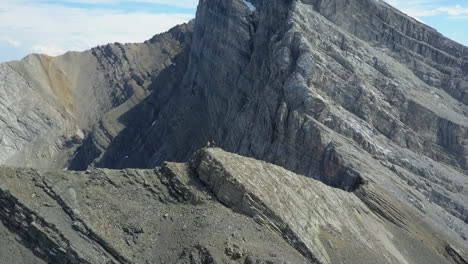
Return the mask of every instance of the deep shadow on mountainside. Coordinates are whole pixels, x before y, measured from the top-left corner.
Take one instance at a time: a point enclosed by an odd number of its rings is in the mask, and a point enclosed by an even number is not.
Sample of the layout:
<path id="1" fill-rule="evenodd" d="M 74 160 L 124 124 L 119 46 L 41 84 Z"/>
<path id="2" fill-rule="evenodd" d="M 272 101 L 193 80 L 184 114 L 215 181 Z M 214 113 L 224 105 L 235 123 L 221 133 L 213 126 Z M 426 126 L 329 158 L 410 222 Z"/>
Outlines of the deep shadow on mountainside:
<path id="1" fill-rule="evenodd" d="M 31 55 L 21 61 L 0 64 L 0 163 L 11 167 L 30 167 L 34 169 L 4 169 L 0 174 L 1 232 L 7 234 L 0 244 L 11 245 L 10 251 L 28 261 L 59 263 L 57 259 L 66 259 L 67 263 L 233 263 L 387 263 L 467 263 L 468 241 L 468 48 L 446 38 L 431 28 L 405 15 L 380 0 L 254 0 L 254 11 L 242 0 L 204 0 L 199 3 L 196 19 L 140 44 L 111 44 L 80 53 L 71 52 L 59 57 Z M 211 148 L 197 151 L 212 140 L 218 147 L 242 157 Z M 16 189 L 19 182 L 31 185 L 30 189 Z M 226 229 L 238 229 L 230 239 Z M 36 199 L 34 195 L 42 195 L 53 202 Z M 152 245 L 165 245 L 155 251 L 151 251 Z"/>

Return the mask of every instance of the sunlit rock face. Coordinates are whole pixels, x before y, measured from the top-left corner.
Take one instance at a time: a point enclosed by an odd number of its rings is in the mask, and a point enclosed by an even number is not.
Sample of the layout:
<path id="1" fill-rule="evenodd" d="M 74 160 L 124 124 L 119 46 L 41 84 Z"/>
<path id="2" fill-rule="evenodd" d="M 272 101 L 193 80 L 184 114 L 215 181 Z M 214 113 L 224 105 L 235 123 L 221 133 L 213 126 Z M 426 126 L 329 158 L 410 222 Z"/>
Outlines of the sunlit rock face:
<path id="1" fill-rule="evenodd" d="M 165 160 L 186 161 L 194 151 L 212 141 L 226 150 L 267 161 L 347 191 L 354 191 L 362 183 L 371 182 L 393 191 L 398 198 L 427 215 L 463 241 L 468 238 L 467 219 L 466 128 L 468 124 L 466 98 L 468 49 L 444 37 L 435 31 L 380 1 L 268 1 L 251 1 L 254 11 L 243 1 L 222 1 L 208 0 L 199 5 L 189 48 L 178 63 L 152 84 L 159 89 L 136 107 L 125 113 L 123 118 L 109 118 L 88 137 L 72 163 L 74 169 L 84 169 L 90 165 L 112 168 L 138 167 L 143 168 L 158 166 Z M 125 128 L 112 141 L 107 140 L 105 127 L 115 123 L 122 124 Z M 95 144 L 106 137 L 106 148 Z M 88 153 L 99 153 L 90 159 Z"/>
<path id="2" fill-rule="evenodd" d="M 81 145 L 83 139 L 105 114 L 117 107 L 123 105 L 130 107 L 142 100 L 150 93 L 149 86 L 154 78 L 162 71 L 173 64 L 173 60 L 184 48 L 185 34 L 191 25 L 181 25 L 144 43 L 134 44 L 111 44 L 83 52 L 69 52 L 61 56 L 55 57 L 33 54 L 21 60 L 0 64 L 0 151 L 0 164 L 37 167 L 66 167 L 76 148 Z"/>
<path id="3" fill-rule="evenodd" d="M 449 262 L 464 263 L 468 236 L 468 175 L 467 171 L 468 105 L 468 48 L 446 38 L 431 28 L 403 14 L 382 1 L 372 0 L 266 0 L 204 0 L 199 3 L 196 19 L 142 44 L 99 47 L 85 53 L 71 53 L 55 58 L 32 56 L 24 60 L 1 65 L 0 112 L 2 137 L 0 143 L 2 164 L 63 168 L 82 171 L 96 167 L 116 169 L 132 168 L 149 169 L 161 166 L 164 161 L 187 162 L 196 151 L 210 143 L 227 151 L 277 165 L 287 170 L 279 174 L 289 179 L 289 173 L 302 177 L 299 183 L 275 177 L 266 172 L 259 176 L 249 166 L 238 165 L 252 173 L 252 177 L 271 177 L 271 187 L 247 189 L 229 185 L 228 196 L 238 192 L 261 198 L 256 206 L 269 213 L 259 214 L 262 225 L 269 226 L 308 261 L 339 263 L 345 260 L 329 252 L 365 252 L 352 263 L 366 263 L 373 252 L 384 252 L 378 262 L 403 263 Z M 312 196 L 302 192 L 301 185 L 306 189 L 326 188 L 339 196 L 317 198 L 327 205 L 312 214 L 326 215 L 313 226 L 307 228 L 308 215 L 290 217 L 297 212 L 275 211 L 276 186 L 285 187 L 283 200 L 309 201 Z M 220 168 L 210 172 L 215 176 L 199 176 L 220 202 L 250 217 L 256 217 L 249 209 L 231 203 L 233 198 L 218 195 L 218 187 L 210 177 L 231 177 Z M 334 241 L 335 234 L 316 227 L 328 221 L 339 237 L 354 241 L 359 235 L 380 243 L 360 244 L 359 248 L 340 247 L 337 242 L 329 248 L 325 241 Z M 387 233 L 362 234 L 358 222 L 372 230 L 381 228 L 373 220 L 358 220 L 364 211 L 392 226 Z M 409 248 L 414 245 L 412 253 L 401 253 L 401 247 Z M 349 229 L 341 229 L 345 219 L 350 219 Z M 197 250 L 199 258 L 206 258 L 204 249 Z M 436 237 L 419 237 L 423 233 L 434 233 Z M 416 258 L 430 251 L 427 259 Z M 328 185 L 309 185 L 309 181 Z M 192 170 L 200 167 L 191 161 Z M 344 210 L 344 216 L 333 215 Z M 317 232 L 325 232 L 323 237 L 317 236 Z"/>

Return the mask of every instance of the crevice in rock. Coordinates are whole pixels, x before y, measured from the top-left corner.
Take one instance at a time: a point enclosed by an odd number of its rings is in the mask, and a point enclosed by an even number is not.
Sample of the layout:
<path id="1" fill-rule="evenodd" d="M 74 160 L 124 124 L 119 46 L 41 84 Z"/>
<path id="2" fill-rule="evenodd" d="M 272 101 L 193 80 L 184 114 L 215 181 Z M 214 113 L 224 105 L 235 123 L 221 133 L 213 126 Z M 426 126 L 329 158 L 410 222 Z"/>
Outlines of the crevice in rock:
<path id="1" fill-rule="evenodd" d="M 28 248 L 37 256 L 45 261 L 52 263 L 77 264 L 91 264 L 90 262 L 82 258 L 73 248 L 69 241 L 52 225 L 22 204 L 22 203 L 10 195 L 7 191 L 0 189 L 0 221 L 12 232 L 17 234 L 22 239 L 18 241 Z"/>
<path id="2" fill-rule="evenodd" d="M 375 193 L 375 191 L 370 188 L 361 188 L 355 192 L 356 196 L 362 200 L 371 210 L 384 219 L 394 224 L 399 227 L 411 232 L 410 228 L 407 223 L 408 219 L 406 215 L 402 212 L 382 195 Z"/>
<path id="3" fill-rule="evenodd" d="M 458 250 L 454 248 L 449 244 L 447 242 L 445 249 L 447 253 L 453 260 L 456 264 L 468 264 L 468 260 L 463 257 Z"/>
<path id="4" fill-rule="evenodd" d="M 82 237 L 99 247 L 101 252 L 106 255 L 116 263 L 131 263 L 115 249 L 83 222 L 75 213 L 73 209 L 68 206 L 61 196 L 56 194 L 51 185 L 45 180 L 38 186 L 43 189 L 46 194 L 48 195 L 59 204 L 64 212 L 69 216 L 73 223 L 73 228 L 80 233 Z"/>
<path id="5" fill-rule="evenodd" d="M 364 180 L 362 177 L 359 172 L 358 172 L 349 165 L 345 164 L 344 161 L 337 152 L 335 147 L 333 143 L 329 143 L 325 149 L 323 154 L 322 163 L 322 169 L 321 167 L 322 175 L 320 180 L 326 184 L 333 187 L 342 189 L 349 192 L 353 192 L 366 182 Z"/>

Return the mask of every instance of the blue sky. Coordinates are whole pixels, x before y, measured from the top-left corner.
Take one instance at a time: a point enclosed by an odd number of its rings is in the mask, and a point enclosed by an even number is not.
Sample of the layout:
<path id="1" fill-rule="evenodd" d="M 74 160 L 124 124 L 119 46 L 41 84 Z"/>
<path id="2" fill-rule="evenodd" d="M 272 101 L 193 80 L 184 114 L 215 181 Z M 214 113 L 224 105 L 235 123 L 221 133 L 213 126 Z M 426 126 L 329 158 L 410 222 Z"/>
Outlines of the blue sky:
<path id="1" fill-rule="evenodd" d="M 141 42 L 152 37 L 153 35 L 167 30 L 173 26 L 187 21 L 194 17 L 198 0 L 0 0 L 0 61 L 17 60 L 31 53 L 43 53 L 51 55 L 58 55 L 70 50 L 85 50 L 97 45 L 101 45 L 111 42 Z M 385 0 L 404 12 L 433 27 L 445 35 L 463 44 L 468 45 L 468 0 Z"/>
<path id="2" fill-rule="evenodd" d="M 468 0 L 385 0 L 390 4 L 398 8 L 407 14 L 434 28 L 446 36 L 468 47 Z"/>
<path id="3" fill-rule="evenodd" d="M 58 55 L 70 50 L 81 51 L 99 45 L 115 42 L 141 42 L 150 38 L 154 35 L 168 30 L 175 25 L 188 21 L 194 17 L 198 0 L 0 0 L 0 61 L 18 60 L 31 53 L 42 53 L 50 55 Z"/>

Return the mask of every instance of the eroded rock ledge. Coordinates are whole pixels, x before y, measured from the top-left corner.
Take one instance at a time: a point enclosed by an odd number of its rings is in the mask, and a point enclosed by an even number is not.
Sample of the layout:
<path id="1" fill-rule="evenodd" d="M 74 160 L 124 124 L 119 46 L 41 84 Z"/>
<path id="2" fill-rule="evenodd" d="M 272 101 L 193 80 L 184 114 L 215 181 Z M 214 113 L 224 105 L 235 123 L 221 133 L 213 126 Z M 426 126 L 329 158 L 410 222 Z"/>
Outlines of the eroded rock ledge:
<path id="1" fill-rule="evenodd" d="M 5 168 L 0 169 L 0 219 L 3 224 L 1 243 L 8 239 L 16 241 L 10 252 L 32 263 L 280 263 L 465 263 L 464 246 L 446 237 L 420 215 L 400 202 L 391 194 L 368 183 L 351 192 L 331 187 L 313 179 L 296 174 L 274 165 L 211 148 L 198 151 L 187 164 L 169 163 L 155 170 L 115 170 L 99 169 L 85 172 L 51 171 Z M 0 255 L 0 263 L 9 260 L 12 256 Z"/>

